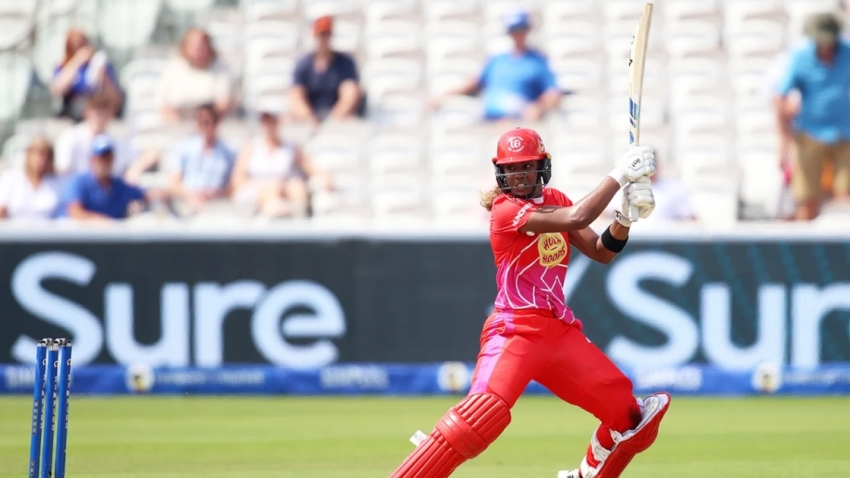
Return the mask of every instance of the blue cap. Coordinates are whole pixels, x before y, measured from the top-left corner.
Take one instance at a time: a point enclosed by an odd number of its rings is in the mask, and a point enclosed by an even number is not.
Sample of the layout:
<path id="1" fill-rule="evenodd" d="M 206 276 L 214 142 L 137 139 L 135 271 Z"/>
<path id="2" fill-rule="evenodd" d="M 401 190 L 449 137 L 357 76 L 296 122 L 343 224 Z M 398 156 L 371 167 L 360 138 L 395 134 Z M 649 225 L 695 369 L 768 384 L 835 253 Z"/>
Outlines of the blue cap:
<path id="1" fill-rule="evenodd" d="M 509 33 L 515 30 L 522 29 L 526 29 L 530 28 L 530 22 L 528 13 L 522 10 L 518 10 L 505 15 L 504 22 Z"/>
<path id="2" fill-rule="evenodd" d="M 93 155 L 101 155 L 113 152 L 114 146 L 112 141 L 109 136 L 104 134 L 101 134 L 94 137 L 91 144 L 91 151 Z"/>

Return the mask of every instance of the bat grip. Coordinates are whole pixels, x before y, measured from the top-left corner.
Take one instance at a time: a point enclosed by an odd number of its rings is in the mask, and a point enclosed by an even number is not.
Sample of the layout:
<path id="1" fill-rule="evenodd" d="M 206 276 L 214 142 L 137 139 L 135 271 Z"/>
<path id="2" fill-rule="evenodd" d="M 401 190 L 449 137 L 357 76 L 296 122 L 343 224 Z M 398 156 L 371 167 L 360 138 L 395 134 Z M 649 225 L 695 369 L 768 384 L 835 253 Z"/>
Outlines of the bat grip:
<path id="1" fill-rule="evenodd" d="M 637 222 L 639 219 L 639 211 L 638 207 L 634 205 L 630 205 L 629 208 L 628 215 L 629 213 L 629 220 L 632 222 Z"/>

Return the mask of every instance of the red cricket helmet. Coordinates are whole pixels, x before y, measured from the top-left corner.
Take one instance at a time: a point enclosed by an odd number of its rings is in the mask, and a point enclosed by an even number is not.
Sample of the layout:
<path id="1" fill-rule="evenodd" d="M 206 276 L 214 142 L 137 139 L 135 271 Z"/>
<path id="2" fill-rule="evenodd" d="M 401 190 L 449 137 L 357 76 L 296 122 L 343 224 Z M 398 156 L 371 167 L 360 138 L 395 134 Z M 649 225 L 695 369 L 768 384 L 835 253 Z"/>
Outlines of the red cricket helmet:
<path id="1" fill-rule="evenodd" d="M 493 158 L 493 163 L 499 165 L 545 159 L 549 156 L 538 133 L 531 129 L 518 127 L 503 134 L 500 138 L 497 147 L 496 157 Z"/>
<path id="2" fill-rule="evenodd" d="M 537 183 L 543 186 L 547 185 L 551 178 L 551 156 L 546 150 L 541 138 L 537 132 L 528 128 L 518 127 L 503 134 L 498 141 L 496 156 L 492 160 L 495 170 L 497 182 L 502 191 L 510 194 L 512 189 L 508 184 L 506 175 L 503 165 L 533 161 L 539 162 Z M 529 196 L 536 196 L 541 191 L 536 188 Z"/>

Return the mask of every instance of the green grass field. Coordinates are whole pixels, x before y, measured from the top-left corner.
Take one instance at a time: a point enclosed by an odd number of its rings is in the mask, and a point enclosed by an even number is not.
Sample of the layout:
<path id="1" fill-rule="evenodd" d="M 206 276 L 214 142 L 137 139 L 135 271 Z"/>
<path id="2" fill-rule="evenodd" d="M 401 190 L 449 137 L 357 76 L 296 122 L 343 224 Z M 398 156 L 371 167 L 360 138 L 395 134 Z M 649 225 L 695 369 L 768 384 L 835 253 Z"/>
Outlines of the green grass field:
<path id="1" fill-rule="evenodd" d="M 456 399 L 452 397 L 426 398 L 221 398 L 180 397 L 74 398 L 71 403 L 67 473 L 70 478 L 96 477 L 278 477 L 333 478 L 386 477 L 413 447 L 407 440 L 417 428 L 426 432 Z M 675 398 L 655 446 L 637 458 L 623 476 L 661 478 L 850 477 L 850 398 L 816 398 L 701 399 Z M 453 476 L 489 478 L 554 477 L 557 470 L 577 465 L 595 423 L 582 412 L 549 397 L 523 397 L 515 408 L 513 422 L 503 436 L 480 457 L 463 465 Z M 0 478 L 26 476 L 31 399 L 26 397 L 0 398 Z"/>

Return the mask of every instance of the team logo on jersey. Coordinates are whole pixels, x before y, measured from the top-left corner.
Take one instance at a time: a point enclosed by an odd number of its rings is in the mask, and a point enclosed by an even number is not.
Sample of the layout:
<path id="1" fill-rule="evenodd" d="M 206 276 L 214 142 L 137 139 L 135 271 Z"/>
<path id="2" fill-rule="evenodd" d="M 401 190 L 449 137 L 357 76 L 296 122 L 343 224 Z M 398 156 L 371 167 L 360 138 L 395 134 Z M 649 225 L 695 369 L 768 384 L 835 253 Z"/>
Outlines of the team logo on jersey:
<path id="1" fill-rule="evenodd" d="M 567 256 L 568 249 L 566 241 L 561 233 L 544 233 L 538 239 L 538 244 L 539 262 L 541 266 L 548 268 L 554 267 L 562 263 Z"/>
<path id="2" fill-rule="evenodd" d="M 512 152 L 516 152 L 522 149 L 523 145 L 522 138 L 517 136 L 513 136 L 508 141 L 508 150 Z"/>

